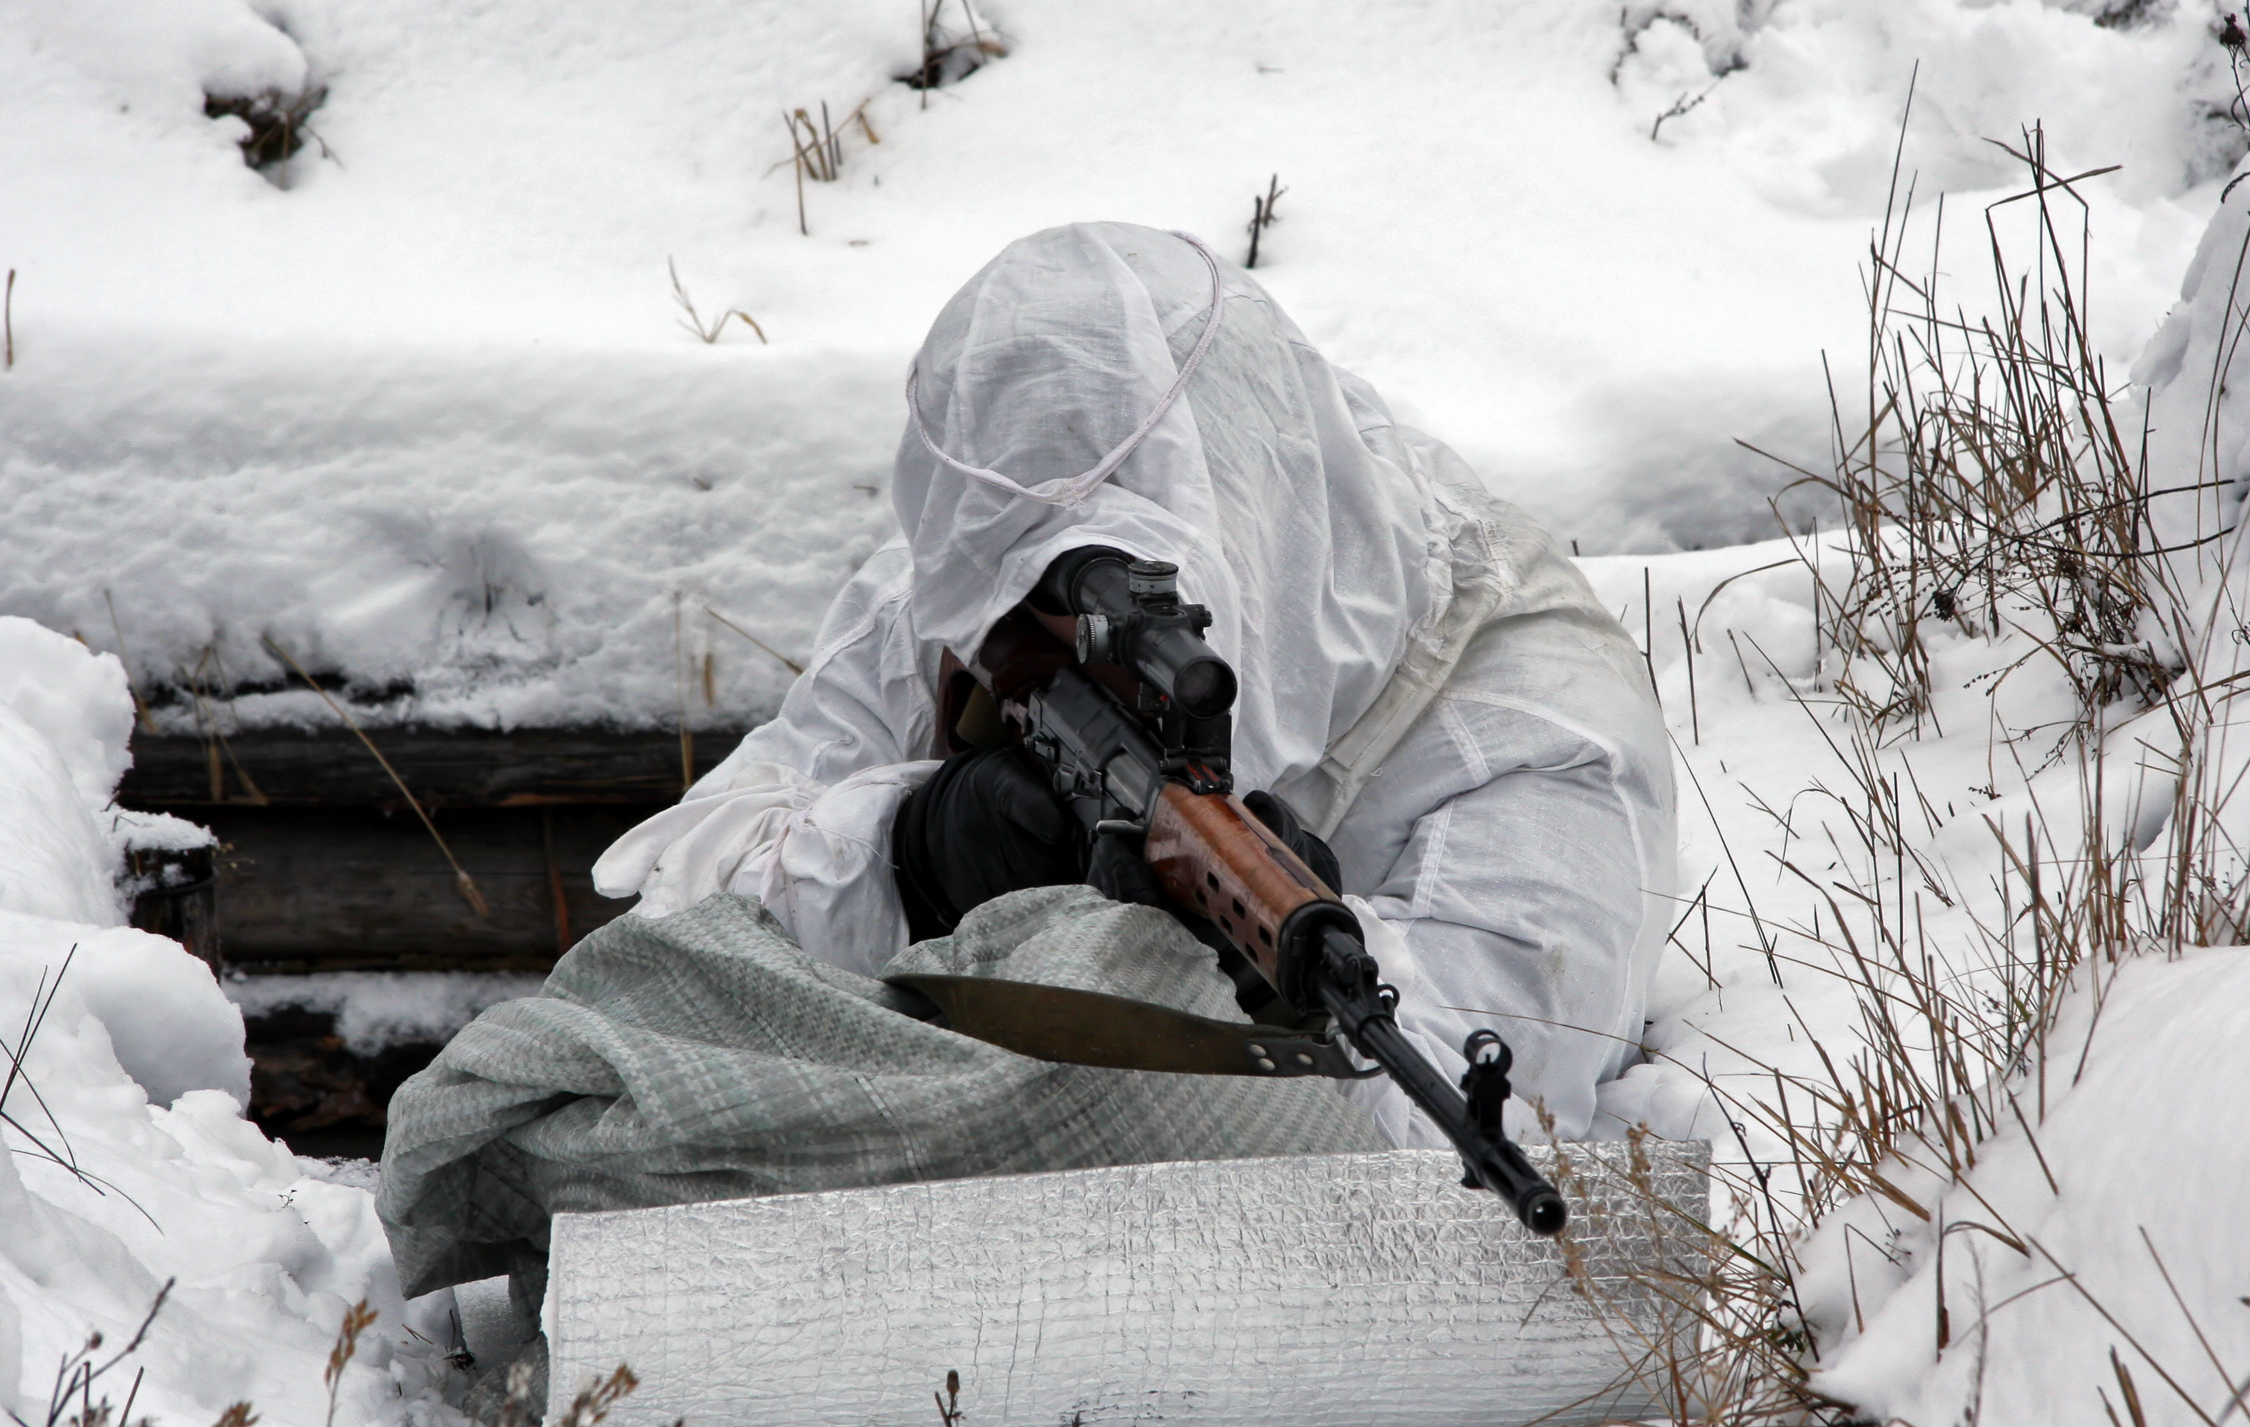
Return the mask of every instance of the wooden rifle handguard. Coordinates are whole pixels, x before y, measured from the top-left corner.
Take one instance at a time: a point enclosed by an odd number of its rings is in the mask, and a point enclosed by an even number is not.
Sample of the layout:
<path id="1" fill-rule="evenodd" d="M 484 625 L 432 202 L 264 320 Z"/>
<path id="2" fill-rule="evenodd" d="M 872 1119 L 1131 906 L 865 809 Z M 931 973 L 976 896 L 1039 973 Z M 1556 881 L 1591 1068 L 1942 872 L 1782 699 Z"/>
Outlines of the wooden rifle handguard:
<path id="1" fill-rule="evenodd" d="M 1234 794 L 1192 793 L 1185 785 L 1167 782 L 1148 819 L 1145 857 L 1169 896 L 1180 906 L 1210 919 L 1291 1006 L 1304 1013 L 1318 1010 L 1304 988 L 1304 964 L 1322 927 L 1337 927 L 1359 936 L 1356 918 L 1303 861 Z"/>

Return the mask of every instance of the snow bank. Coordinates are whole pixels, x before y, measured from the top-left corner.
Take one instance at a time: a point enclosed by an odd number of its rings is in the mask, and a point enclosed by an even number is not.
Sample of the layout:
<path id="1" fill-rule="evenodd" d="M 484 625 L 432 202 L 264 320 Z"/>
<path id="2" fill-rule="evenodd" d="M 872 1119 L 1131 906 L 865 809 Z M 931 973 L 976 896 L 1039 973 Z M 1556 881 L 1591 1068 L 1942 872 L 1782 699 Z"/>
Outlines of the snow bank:
<path id="1" fill-rule="evenodd" d="M 19 617 L 0 616 L 0 910 L 110 926 L 122 920 L 113 878 L 114 850 L 97 823 L 127 763 L 126 744 L 132 715 L 121 667 L 115 656 L 92 656 L 83 646 Z"/>
<path id="2" fill-rule="evenodd" d="M 2237 1300 L 2250 1274 L 2250 1243 L 2241 1232 L 2241 1186 L 2250 1179 L 2250 1138 L 2240 1133 L 2239 1088 L 2250 1081 L 2250 949 L 2222 948 L 2130 961 L 2081 978 L 2042 1064 L 2013 1087 L 2037 1133 L 2011 1127 L 1980 1147 L 1976 1170 L 1950 1189 L 1931 1176 L 1904 1175 L 1900 1188 L 1931 1211 L 1926 1222 L 1872 1195 L 1830 1219 L 1810 1246 L 1800 1289 L 1808 1317 L 1840 1351 L 1826 1356 L 1814 1385 L 1886 1420 L 2030 1423 L 2094 1419 L 2104 1392 L 2125 1416 L 2111 1350 L 2123 1360 L 2152 1423 L 2202 1421 L 2235 1393 L 2250 1367 L 2250 1318 Z"/>
<path id="3" fill-rule="evenodd" d="M 406 1315 L 369 1193 L 331 1181 L 322 1166 L 295 1158 L 241 1118 L 250 1080 L 240 1017 L 203 963 L 169 940 L 121 926 L 114 889 L 120 845 L 96 818 L 124 766 L 131 711 L 118 661 L 21 619 L 0 619 L 0 1031 L 12 1069 L 0 1103 L 0 1407 L 29 1416 L 44 1411 L 56 1364 L 94 1329 L 122 1346 L 168 1279 L 178 1284 L 134 1365 L 149 1369 L 135 1408 L 160 1420 L 213 1420 L 228 1403 L 249 1398 L 276 1427 L 320 1422 L 326 1410 L 320 1371 L 345 1308 L 367 1297 L 385 1316 L 342 1386 L 342 1422 L 396 1422 L 428 1407 L 443 1365 L 398 1348 Z"/>
<path id="4" fill-rule="evenodd" d="M 1826 445 L 1821 356 L 1863 346 L 1855 266 L 1881 205 L 1908 76 L 1921 67 L 1906 161 L 1966 202 L 2013 177 L 1985 140 L 2044 117 L 2062 168 L 2125 161 L 2126 175 L 2087 188 L 2110 262 L 2097 315 L 2103 342 L 2129 353 L 2153 327 L 2242 137 L 2213 112 L 2232 93 L 2202 5 L 2161 6 L 2125 25 L 2069 3 L 1503 5 L 1097 6 L 1010 0 L 991 13 L 1011 52 L 927 100 L 890 81 L 918 59 L 911 11 L 890 0 L 747 6 L 697 0 L 558 13 L 535 0 L 462 7 L 433 0 L 5 0 L 0 44 L 0 263 L 17 268 L 16 367 L 0 388 L 0 550 L 0 608 L 123 650 L 146 687 L 242 693 L 221 720 L 328 719 L 262 642 L 269 635 L 381 720 L 499 725 L 579 721 L 738 724 L 771 712 L 787 673 L 701 609 L 706 604 L 793 656 L 856 556 L 889 528 L 886 478 L 905 359 L 945 297 L 1010 238 L 1059 222 L 1109 216 L 1198 231 L 1239 256 L 1250 197 L 1276 172 L 1287 187 L 1258 272 L 1316 341 L 1587 551 L 1722 544 L 1770 528 L 1764 500 L 1787 476 L 1735 437 L 1800 458 Z M 240 162 L 241 119 L 206 119 L 200 94 L 325 91 L 304 151 L 263 176 Z M 781 111 L 854 113 L 844 126 L 842 177 L 806 186 L 803 236 Z M 708 348 L 678 328 L 668 258 L 708 320 L 738 306 L 759 319 L 770 347 L 737 322 Z M 157 714 L 173 730 L 196 724 L 185 698 Z"/>
<path id="5" fill-rule="evenodd" d="M 870 428 L 861 414 L 895 395 L 895 372 L 854 358 L 733 348 L 607 355 L 296 347 L 273 353 L 157 345 L 119 363 L 86 342 L 0 384 L 1 491 L 25 517 L 20 534 L 0 533 L 20 559 L 0 576 L 0 607 L 20 607 L 102 643 L 113 603 L 140 672 L 221 689 L 252 687 L 228 712 L 245 722 L 336 720 L 264 644 L 269 638 L 317 676 L 344 675 L 370 717 L 495 726 L 674 720 L 685 690 L 693 720 L 739 724 L 742 709 L 772 708 L 791 675 L 784 665 L 720 623 L 712 610 L 783 652 L 804 656 L 828 598 L 888 530 L 887 472 L 896 432 Z M 78 517 L 95 489 L 125 491 L 96 520 Z M 158 711 L 160 727 L 195 730 L 193 704 Z M 712 700 L 700 680 L 704 656 L 713 660 Z"/>

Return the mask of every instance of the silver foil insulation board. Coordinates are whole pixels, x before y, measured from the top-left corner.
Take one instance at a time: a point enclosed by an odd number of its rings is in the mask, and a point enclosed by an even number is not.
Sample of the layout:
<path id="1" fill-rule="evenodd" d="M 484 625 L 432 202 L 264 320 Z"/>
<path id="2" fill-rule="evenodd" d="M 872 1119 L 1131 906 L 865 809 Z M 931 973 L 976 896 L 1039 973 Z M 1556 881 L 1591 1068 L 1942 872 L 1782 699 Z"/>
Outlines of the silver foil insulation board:
<path id="1" fill-rule="evenodd" d="M 958 1370 L 965 1424 L 1177 1423 L 1414 1424 L 1596 1423 L 1655 1415 L 1649 1363 L 1692 1347 L 1693 1322 L 1669 1274 L 1698 1274 L 1709 1243 L 1682 1216 L 1708 1221 L 1708 1146 L 1647 1141 L 1646 1172 L 1632 1173 L 1626 1145 L 1569 1146 L 1559 1175 L 1552 1150 L 1530 1152 L 1572 1202 L 1571 1248 L 1527 1234 L 1495 1195 L 1461 1188 L 1459 1159 L 1438 1151 L 1153 1164 L 557 1216 L 547 1305 L 553 1410 L 560 1410 L 591 1377 L 628 1363 L 642 1384 L 611 1418 L 623 1424 L 908 1424 L 931 1420 L 933 1391 Z"/>

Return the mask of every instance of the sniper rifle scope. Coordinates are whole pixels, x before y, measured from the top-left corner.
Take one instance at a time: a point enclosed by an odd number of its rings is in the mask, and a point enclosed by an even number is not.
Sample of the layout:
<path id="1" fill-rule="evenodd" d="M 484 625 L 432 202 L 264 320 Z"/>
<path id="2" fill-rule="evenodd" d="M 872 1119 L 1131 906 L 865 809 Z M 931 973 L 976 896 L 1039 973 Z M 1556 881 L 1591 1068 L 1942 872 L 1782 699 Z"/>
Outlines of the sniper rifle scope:
<path id="1" fill-rule="evenodd" d="M 1081 663 L 1115 662 L 1171 699 L 1181 712 L 1194 719 L 1214 719 L 1230 710 L 1238 691 L 1235 672 L 1200 636 L 1213 620 L 1207 607 L 1179 602 L 1176 564 L 1138 559 L 1110 547 L 1081 547 L 1055 559 L 1031 593 L 1030 602 L 1040 613 L 1078 617 L 1078 657 Z"/>

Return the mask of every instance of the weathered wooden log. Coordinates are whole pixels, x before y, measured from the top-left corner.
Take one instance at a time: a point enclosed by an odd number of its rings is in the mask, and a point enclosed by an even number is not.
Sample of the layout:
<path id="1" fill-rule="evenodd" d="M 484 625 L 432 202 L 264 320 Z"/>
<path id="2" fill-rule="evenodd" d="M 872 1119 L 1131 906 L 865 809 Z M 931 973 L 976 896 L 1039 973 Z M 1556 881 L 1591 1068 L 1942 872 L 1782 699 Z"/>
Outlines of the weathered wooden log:
<path id="1" fill-rule="evenodd" d="M 676 1421 L 843 1427 L 928 1420 L 931 1392 L 958 1370 L 965 1419 L 981 1424 L 1206 1423 L 1441 1427 L 1445 1424 L 1597 1423 L 1654 1416 L 1667 1353 L 1690 1353 L 1696 1324 L 1679 1285 L 1702 1276 L 1710 1242 L 1681 1218 L 1706 1219 L 1708 1146 L 1649 1143 L 1650 1172 L 1636 1177 L 1623 1146 L 1570 1146 L 1561 1173 L 1551 1151 L 1532 1151 L 1533 1162 L 1564 1185 L 1576 1217 L 1563 1243 L 1533 1238 L 1494 1195 L 1460 1188 L 1458 1158 L 1436 1151 L 1154 1165 L 877 1188 L 556 1217 L 545 1319 L 551 1353 L 550 1410 L 561 1412 L 590 1377 L 628 1363 L 642 1384 L 613 1417 L 626 1427 Z"/>
<path id="2" fill-rule="evenodd" d="M 216 807 L 196 813 L 226 844 L 217 896 L 227 964 L 254 971 L 387 970 L 541 971 L 569 946 L 631 905 L 596 895 L 589 870 L 602 851 L 651 807 L 597 806 L 441 810 L 434 816 L 452 851 L 475 879 L 490 912 L 481 916 L 458 894 L 451 867 L 414 814 L 365 808 Z"/>
<path id="3" fill-rule="evenodd" d="M 387 773 L 349 729 L 260 728 L 209 742 L 195 737 L 138 737 L 119 801 L 136 809 L 181 811 L 213 829 L 225 848 L 216 861 L 217 887 L 200 880 L 193 899 L 153 896 L 136 915 L 145 925 L 189 941 L 201 956 L 251 971 L 398 970 L 543 970 L 575 940 L 624 910 L 591 889 L 590 865 L 616 835 L 680 795 L 682 746 L 677 733 L 557 729 L 497 731 L 406 727 L 370 730 L 370 735 L 442 832 L 488 902 L 489 916 L 475 914 L 456 892 L 452 869 Z M 707 771 L 739 742 L 739 730 L 704 731 L 693 742 L 695 771 Z"/>
<path id="4" fill-rule="evenodd" d="M 438 806 L 522 806 L 546 803 L 667 803 L 682 792 L 681 740 L 675 731 L 607 732 L 596 729 L 525 729 L 506 731 L 404 727 L 369 729 L 371 737 L 420 800 Z M 341 728 L 310 730 L 275 727 L 233 735 L 222 744 L 191 736 L 142 736 L 132 742 L 134 760 L 118 795 L 127 806 L 161 808 L 266 802 L 278 805 L 389 805 L 401 802 L 397 787 L 351 731 Z M 693 740 L 693 761 L 698 777 L 735 748 L 742 729 L 698 731 Z"/>

